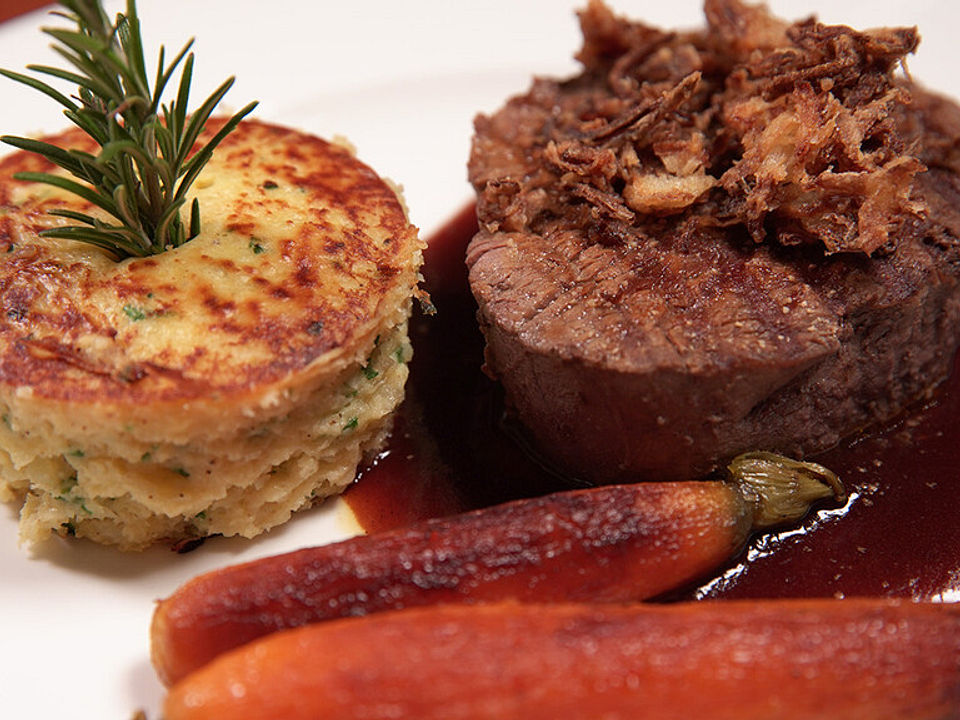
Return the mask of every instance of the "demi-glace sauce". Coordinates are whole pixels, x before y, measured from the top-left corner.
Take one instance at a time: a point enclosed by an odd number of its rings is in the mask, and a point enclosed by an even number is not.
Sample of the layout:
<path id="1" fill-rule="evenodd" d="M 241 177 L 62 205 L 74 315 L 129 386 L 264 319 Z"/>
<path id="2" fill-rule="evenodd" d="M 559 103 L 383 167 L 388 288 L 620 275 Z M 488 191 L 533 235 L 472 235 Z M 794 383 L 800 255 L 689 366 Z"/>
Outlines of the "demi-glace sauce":
<path id="1" fill-rule="evenodd" d="M 844 508 L 826 506 L 810 515 L 802 527 L 756 537 L 742 555 L 678 597 L 744 597 L 876 595 L 960 601 L 960 370 L 959 366 L 930 400 L 889 425 L 816 458 L 841 476 L 851 497 Z M 395 527 L 421 519 L 570 487 L 570 482 L 549 471 L 524 449 L 522 434 L 505 419 L 499 387 L 482 373 L 483 347 L 463 261 L 466 245 L 476 230 L 473 207 L 467 207 L 430 240 L 424 267 L 425 286 L 438 310 L 431 318 L 416 310 L 410 325 L 415 354 L 406 398 L 389 447 L 345 496 L 362 526 L 371 531 Z"/>

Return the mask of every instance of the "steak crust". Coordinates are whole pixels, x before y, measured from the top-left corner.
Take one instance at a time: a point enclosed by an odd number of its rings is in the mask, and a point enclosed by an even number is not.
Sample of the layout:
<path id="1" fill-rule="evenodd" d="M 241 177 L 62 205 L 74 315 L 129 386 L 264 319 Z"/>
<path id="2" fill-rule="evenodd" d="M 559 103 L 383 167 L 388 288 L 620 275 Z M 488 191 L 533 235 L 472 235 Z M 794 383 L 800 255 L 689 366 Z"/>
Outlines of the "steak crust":
<path id="1" fill-rule="evenodd" d="M 584 72 L 568 81 L 542 79 L 491 117 L 478 117 L 468 172 L 477 192 L 480 227 L 466 258 L 487 344 L 486 367 L 505 387 L 508 401 L 545 457 L 568 473 L 593 482 L 690 479 L 707 473 L 740 451 L 766 449 L 806 457 L 899 412 L 946 377 L 960 338 L 960 256 L 960 108 L 894 73 L 919 40 L 914 29 L 859 31 L 807 21 L 791 25 L 732 0 L 709 0 L 705 31 L 669 34 L 615 16 L 597 1 L 582 12 Z"/>

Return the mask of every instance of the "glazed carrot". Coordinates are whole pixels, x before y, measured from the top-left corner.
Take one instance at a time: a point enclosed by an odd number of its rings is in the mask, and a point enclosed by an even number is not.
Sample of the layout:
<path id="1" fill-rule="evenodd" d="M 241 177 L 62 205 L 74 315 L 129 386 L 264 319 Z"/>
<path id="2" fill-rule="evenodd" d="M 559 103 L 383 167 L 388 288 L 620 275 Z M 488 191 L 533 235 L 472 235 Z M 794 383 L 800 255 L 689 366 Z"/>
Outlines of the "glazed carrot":
<path id="1" fill-rule="evenodd" d="M 649 598 L 692 581 L 727 561 L 742 548 L 751 530 L 803 516 L 813 501 L 842 492 L 829 472 L 811 464 L 785 465 L 787 460 L 761 454 L 736 460 L 730 471 L 738 483 L 700 482 L 625 485 L 562 493 L 514 502 L 407 528 L 286 554 L 212 572 L 188 582 L 156 607 L 151 632 L 153 662 L 162 680 L 169 685 L 225 651 L 271 632 L 327 619 L 426 604 L 502 600 L 619 602 Z"/>
<path id="2" fill-rule="evenodd" d="M 228 653 L 173 687 L 165 702 L 165 720 L 308 720 L 374 720 L 387 718 L 533 720 L 653 720 L 946 720 L 960 713 L 960 606 L 900 603 L 886 599 L 687 602 L 675 605 L 527 605 L 510 603 L 420 608 L 336 621 L 278 633 Z"/>

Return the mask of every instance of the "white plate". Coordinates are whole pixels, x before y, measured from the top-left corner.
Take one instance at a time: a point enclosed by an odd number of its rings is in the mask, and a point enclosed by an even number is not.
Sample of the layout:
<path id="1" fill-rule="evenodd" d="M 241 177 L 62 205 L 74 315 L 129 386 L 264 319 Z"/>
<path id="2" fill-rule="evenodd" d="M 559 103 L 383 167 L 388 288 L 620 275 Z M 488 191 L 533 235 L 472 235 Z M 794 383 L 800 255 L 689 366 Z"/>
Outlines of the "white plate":
<path id="1" fill-rule="evenodd" d="M 164 43 L 170 53 L 191 35 L 197 37 L 196 98 L 232 74 L 238 81 L 226 100 L 236 108 L 253 98 L 261 100 L 258 117 L 295 126 L 324 136 L 345 135 L 356 145 L 361 159 L 404 186 L 413 221 L 428 235 L 470 198 L 464 167 L 474 113 L 496 108 L 503 98 L 526 87 L 532 74 L 570 74 L 577 68 L 570 58 L 581 42 L 572 10 L 583 3 L 554 0 L 491 0 L 469 3 L 424 0 L 315 3 L 280 0 L 141 0 L 140 11 L 148 47 Z M 358 529 L 346 505 L 336 502 L 307 513 L 258 541 L 214 540 L 184 556 L 160 549 L 132 556 L 84 543 L 55 540 L 34 554 L 16 546 L 16 509 L 0 506 L 0 718 L 129 719 L 138 708 L 156 720 L 163 692 L 149 664 L 147 632 L 154 601 L 194 575 L 222 565 L 346 537 Z M 867 26 L 917 24 L 925 40 L 909 69 L 926 85 L 960 97 L 954 41 L 960 10 L 938 0 L 888 1 L 779 0 L 769 3 L 780 15 L 796 18 L 815 12 L 825 21 Z M 25 134 L 59 129 L 64 125 L 54 102 L 12 83 L 0 80 L 0 133 Z M 28 63 L 54 61 L 38 28 L 52 21 L 40 11 L 0 26 L 0 67 L 19 70 Z M 665 27 L 690 27 L 702 23 L 696 0 L 654 3 L 643 0 L 614 0 L 616 9 Z"/>

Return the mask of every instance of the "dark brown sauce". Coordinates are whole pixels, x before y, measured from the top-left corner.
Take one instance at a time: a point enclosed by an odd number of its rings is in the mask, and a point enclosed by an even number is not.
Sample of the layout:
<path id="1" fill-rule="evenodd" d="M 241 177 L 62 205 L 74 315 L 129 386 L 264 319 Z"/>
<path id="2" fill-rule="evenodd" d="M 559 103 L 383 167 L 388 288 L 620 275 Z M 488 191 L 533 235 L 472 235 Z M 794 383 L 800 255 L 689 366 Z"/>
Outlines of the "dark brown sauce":
<path id="1" fill-rule="evenodd" d="M 960 442 L 960 370 L 959 366 L 933 399 L 884 429 L 817 458 L 841 476 L 851 496 L 844 508 L 825 508 L 812 514 L 801 528 L 756 537 L 744 554 L 699 587 L 677 597 L 745 597 L 877 595 L 960 600 Z M 410 324 L 415 354 L 406 398 L 389 447 L 345 496 L 363 528 L 369 531 L 383 530 L 423 519 L 566 488 L 570 485 L 535 461 L 505 424 L 500 388 L 482 373 L 483 341 L 475 321 L 476 308 L 469 291 L 463 259 L 466 245 L 477 229 L 473 207 L 466 208 L 430 239 L 424 266 L 425 285 L 438 311 L 431 318 L 417 310 Z"/>

